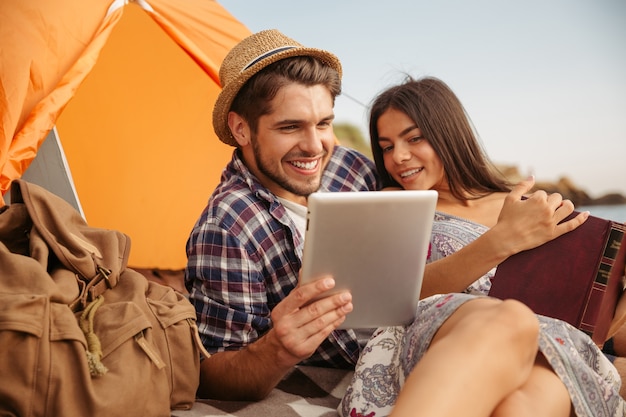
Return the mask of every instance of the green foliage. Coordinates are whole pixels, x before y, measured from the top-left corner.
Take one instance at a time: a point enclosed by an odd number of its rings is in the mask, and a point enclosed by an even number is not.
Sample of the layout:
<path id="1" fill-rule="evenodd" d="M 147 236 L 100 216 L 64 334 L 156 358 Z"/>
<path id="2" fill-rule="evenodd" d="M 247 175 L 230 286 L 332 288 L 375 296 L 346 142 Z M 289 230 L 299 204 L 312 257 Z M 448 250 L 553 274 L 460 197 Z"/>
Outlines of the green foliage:
<path id="1" fill-rule="evenodd" d="M 365 139 L 361 131 L 357 126 L 347 123 L 338 123 L 333 125 L 334 132 L 340 144 L 347 147 L 357 150 L 372 159 L 372 156 L 369 141 Z"/>

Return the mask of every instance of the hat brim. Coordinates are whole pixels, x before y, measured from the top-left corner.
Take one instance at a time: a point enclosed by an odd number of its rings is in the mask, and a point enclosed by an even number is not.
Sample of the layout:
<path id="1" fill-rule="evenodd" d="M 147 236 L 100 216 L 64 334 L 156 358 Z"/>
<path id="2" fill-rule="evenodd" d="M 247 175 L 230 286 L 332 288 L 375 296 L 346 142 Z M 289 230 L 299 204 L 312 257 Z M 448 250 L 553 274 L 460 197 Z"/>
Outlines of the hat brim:
<path id="1" fill-rule="evenodd" d="M 220 92 L 215 103 L 213 111 L 213 124 L 215 133 L 222 142 L 232 146 L 237 146 L 237 142 L 233 137 L 228 125 L 228 116 L 233 100 L 245 83 L 257 73 L 269 65 L 280 60 L 292 57 L 303 56 L 310 56 L 318 59 L 325 64 L 336 70 L 341 78 L 342 72 L 342 68 L 339 59 L 333 54 L 327 51 L 315 48 L 300 47 L 296 47 L 291 49 L 285 50 L 272 55 L 256 63 L 242 72 L 233 80 L 228 83 Z"/>

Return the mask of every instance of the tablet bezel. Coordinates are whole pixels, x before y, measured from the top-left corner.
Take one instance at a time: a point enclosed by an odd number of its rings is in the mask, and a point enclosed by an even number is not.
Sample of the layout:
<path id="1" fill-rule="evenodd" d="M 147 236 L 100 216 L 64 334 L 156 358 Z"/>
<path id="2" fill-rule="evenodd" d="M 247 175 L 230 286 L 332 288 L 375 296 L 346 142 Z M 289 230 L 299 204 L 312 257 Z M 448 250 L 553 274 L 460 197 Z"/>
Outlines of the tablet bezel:
<path id="1" fill-rule="evenodd" d="M 354 308 L 339 328 L 367 328 L 409 324 L 415 317 L 430 240 L 438 193 L 431 190 L 391 191 L 334 192 L 317 192 L 310 195 L 308 201 L 307 227 L 303 252 L 303 261 L 300 282 L 307 283 L 329 273 L 335 278 L 336 286 L 329 294 L 348 289 L 352 294 Z"/>

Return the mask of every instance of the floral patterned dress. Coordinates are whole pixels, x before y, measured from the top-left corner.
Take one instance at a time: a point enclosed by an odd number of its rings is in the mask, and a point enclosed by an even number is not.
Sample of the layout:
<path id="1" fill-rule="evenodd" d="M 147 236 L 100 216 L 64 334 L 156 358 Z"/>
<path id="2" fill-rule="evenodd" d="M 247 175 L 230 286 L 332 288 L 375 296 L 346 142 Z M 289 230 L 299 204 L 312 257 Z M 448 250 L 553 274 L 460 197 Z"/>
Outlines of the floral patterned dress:
<path id="1" fill-rule="evenodd" d="M 488 294 L 495 269 L 473 283 L 464 293 L 432 296 L 420 301 L 416 320 L 408 327 L 380 328 L 375 332 L 365 348 L 356 367 L 352 380 L 338 408 L 341 417 L 383 417 L 390 413 L 406 377 L 428 348 L 434 334 L 446 319 L 464 302 Z M 621 380 L 615 368 L 588 336 L 563 321 L 539 316 L 540 325 L 539 348 L 568 389 L 576 417 L 626 417 L 626 404 L 619 394 Z M 484 233 L 486 227 L 463 219 L 438 212 L 435 217 L 429 257 L 430 262 L 452 254 Z"/>

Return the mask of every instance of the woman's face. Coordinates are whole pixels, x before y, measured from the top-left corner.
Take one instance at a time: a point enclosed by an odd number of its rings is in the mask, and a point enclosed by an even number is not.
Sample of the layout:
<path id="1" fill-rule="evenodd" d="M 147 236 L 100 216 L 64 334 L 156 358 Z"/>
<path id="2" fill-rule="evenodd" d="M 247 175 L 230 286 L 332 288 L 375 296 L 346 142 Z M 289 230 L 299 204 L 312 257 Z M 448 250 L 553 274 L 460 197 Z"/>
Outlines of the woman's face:
<path id="1" fill-rule="evenodd" d="M 406 190 L 421 190 L 430 189 L 439 190 L 447 184 L 443 167 L 441 160 L 432 147 L 427 139 L 422 137 L 421 131 L 413 121 L 403 112 L 390 108 L 381 115 L 377 122 L 377 127 L 379 139 L 379 145 L 382 150 L 384 165 L 391 177 Z"/>

